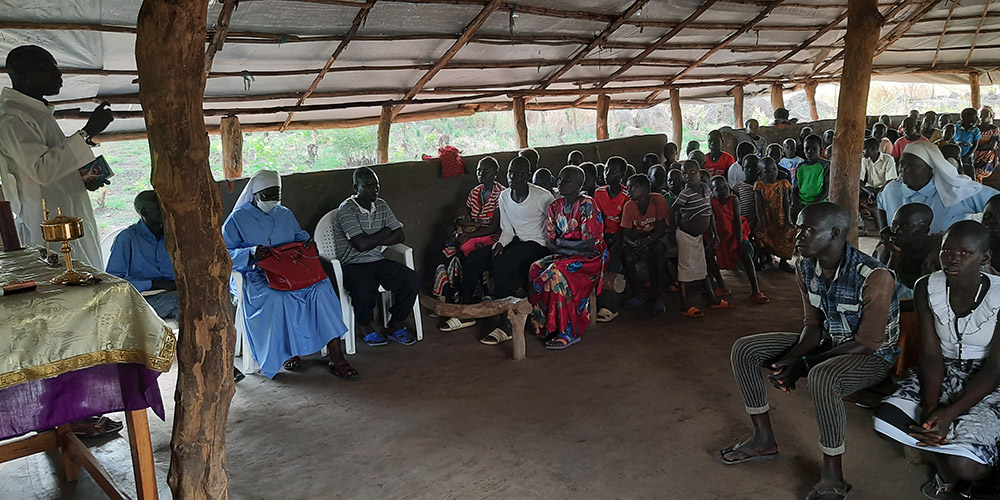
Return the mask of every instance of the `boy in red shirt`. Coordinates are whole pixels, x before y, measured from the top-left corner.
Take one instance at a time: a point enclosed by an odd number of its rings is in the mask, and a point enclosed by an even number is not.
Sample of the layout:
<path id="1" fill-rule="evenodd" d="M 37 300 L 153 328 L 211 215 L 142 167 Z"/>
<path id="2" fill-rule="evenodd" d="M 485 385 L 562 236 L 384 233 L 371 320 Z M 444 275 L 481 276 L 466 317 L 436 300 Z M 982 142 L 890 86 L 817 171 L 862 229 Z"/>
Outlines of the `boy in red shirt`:
<path id="1" fill-rule="evenodd" d="M 627 167 L 627 163 L 625 159 L 619 156 L 608 158 L 604 171 L 605 179 L 608 184 L 597 189 L 594 195 L 594 203 L 604 220 L 604 239 L 610 255 L 605 268 L 606 272 L 621 273 L 622 263 L 623 241 L 620 229 L 624 207 L 629 198 L 621 181 Z M 608 322 L 619 316 L 617 311 L 619 300 L 618 294 L 609 288 L 604 288 L 598 299 L 597 322 Z"/>
<path id="2" fill-rule="evenodd" d="M 709 152 L 702 167 L 710 173 L 713 177 L 717 175 L 727 176 L 729 167 L 736 163 L 735 158 L 729 153 L 722 150 L 722 134 L 717 130 L 710 132 L 708 138 Z"/>
<path id="3" fill-rule="evenodd" d="M 624 208 L 621 226 L 624 239 L 624 251 L 623 256 L 624 272 L 632 296 L 627 305 L 635 309 L 644 303 L 638 294 L 640 288 L 635 265 L 644 260 L 647 264 L 648 272 L 651 286 L 650 291 L 654 303 L 653 314 L 659 316 L 666 313 L 666 307 L 662 299 L 663 288 L 662 283 L 664 272 L 666 248 L 662 240 L 667 231 L 667 220 L 669 213 L 669 208 L 664 197 L 658 193 L 651 193 L 651 183 L 649 177 L 644 174 L 638 174 L 628 179 L 627 190 L 629 199 Z"/>

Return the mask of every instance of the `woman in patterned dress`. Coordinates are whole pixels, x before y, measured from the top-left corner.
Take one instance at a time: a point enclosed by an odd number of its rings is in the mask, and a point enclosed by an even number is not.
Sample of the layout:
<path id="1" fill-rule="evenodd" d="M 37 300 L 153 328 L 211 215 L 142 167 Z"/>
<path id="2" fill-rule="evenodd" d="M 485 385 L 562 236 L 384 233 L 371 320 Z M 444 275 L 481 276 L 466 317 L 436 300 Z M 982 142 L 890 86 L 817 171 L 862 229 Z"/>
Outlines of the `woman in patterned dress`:
<path id="1" fill-rule="evenodd" d="M 554 254 L 533 263 L 528 274 L 532 278 L 529 300 L 533 306 L 532 319 L 537 334 L 545 338 L 547 349 L 563 349 L 578 342 L 591 321 L 589 303 L 591 292 L 600 293 L 601 280 L 608 253 L 603 240 L 603 219 L 590 197 L 581 193 L 585 173 L 577 166 L 566 166 L 559 173 L 558 188 L 561 195 L 549 206 L 546 233 L 549 248 Z"/>
<path id="2" fill-rule="evenodd" d="M 987 106 L 983 106 L 980 117 L 980 126 L 981 137 L 974 155 L 974 163 L 976 170 L 977 179 L 980 183 L 986 178 L 991 176 L 996 166 L 996 152 L 997 148 L 1000 143 L 1000 128 L 994 124 L 994 113 L 991 107 Z"/>
<path id="3" fill-rule="evenodd" d="M 1000 440 L 1000 342 L 1000 335 L 996 335 L 1000 310 L 1000 277 L 983 273 L 981 269 L 991 261 L 989 233 L 981 223 L 965 220 L 953 224 L 944 237 L 940 252 L 942 269 L 920 279 L 915 285 L 914 296 L 920 340 L 920 363 L 901 382 L 897 391 L 879 406 L 875 415 L 875 427 L 877 431 L 904 444 L 933 452 L 938 472 L 921 490 L 930 498 L 946 498 L 961 481 L 973 482 L 985 478 L 998 463 L 998 444 Z"/>

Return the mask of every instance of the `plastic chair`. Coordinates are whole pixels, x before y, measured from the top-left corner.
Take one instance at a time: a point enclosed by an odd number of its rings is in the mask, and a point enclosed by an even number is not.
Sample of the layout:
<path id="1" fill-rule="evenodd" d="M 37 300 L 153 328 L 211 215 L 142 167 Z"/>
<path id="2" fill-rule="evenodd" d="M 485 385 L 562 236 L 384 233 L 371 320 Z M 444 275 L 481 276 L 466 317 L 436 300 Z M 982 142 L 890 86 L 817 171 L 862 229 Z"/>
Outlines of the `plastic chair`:
<path id="1" fill-rule="evenodd" d="M 113 244 L 116 238 L 125 228 L 120 228 L 103 237 L 100 242 L 100 247 L 102 255 L 102 270 L 106 270 Z"/>
<path id="2" fill-rule="evenodd" d="M 350 354 L 356 354 L 356 330 L 353 305 L 349 295 L 344 287 L 342 265 L 336 257 L 336 243 L 334 233 L 334 225 L 338 209 L 334 209 L 323 216 L 317 225 L 314 237 L 320 257 L 330 263 L 334 270 L 334 279 L 336 283 L 342 308 L 342 315 L 348 329 L 345 339 L 345 353 Z M 401 261 L 409 268 L 414 269 L 413 249 L 403 244 L 396 244 L 380 249 L 387 258 L 396 257 L 392 260 Z M 413 314 L 416 330 L 416 337 L 418 341 L 423 339 L 423 331 L 419 301 L 415 301 L 413 308 Z M 392 303 L 391 293 L 380 287 L 383 310 L 383 321 L 388 322 L 388 310 Z"/>
<path id="3" fill-rule="evenodd" d="M 236 304 L 236 312 L 234 324 L 237 334 L 237 340 L 235 348 L 235 356 L 242 356 L 242 362 L 241 371 L 245 374 L 251 374 L 259 371 L 259 365 L 253 357 L 248 338 L 244 325 L 244 321 L 242 317 L 244 313 L 243 309 L 244 281 L 242 273 L 233 270 L 232 275 L 233 284 L 236 290 L 237 299 Z"/>

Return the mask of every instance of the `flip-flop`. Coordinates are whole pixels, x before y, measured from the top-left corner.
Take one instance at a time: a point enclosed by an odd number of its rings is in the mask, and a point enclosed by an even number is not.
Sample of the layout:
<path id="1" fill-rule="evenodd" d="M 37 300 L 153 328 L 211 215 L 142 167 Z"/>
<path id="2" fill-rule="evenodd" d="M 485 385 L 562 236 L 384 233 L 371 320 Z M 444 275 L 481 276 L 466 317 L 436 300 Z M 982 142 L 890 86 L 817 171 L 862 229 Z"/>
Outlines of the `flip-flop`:
<path id="1" fill-rule="evenodd" d="M 606 308 L 602 308 L 598 310 L 597 315 L 596 321 L 600 323 L 604 323 L 609 322 L 613 320 L 618 317 L 619 313 L 610 310 Z"/>
<path id="2" fill-rule="evenodd" d="M 565 349 L 581 341 L 582 337 L 572 337 L 564 333 L 561 333 L 545 344 L 545 349 L 556 350 L 560 350 Z"/>
<path id="3" fill-rule="evenodd" d="M 733 307 L 725 300 L 721 298 L 719 304 L 715 304 L 708 306 L 712 309 L 729 309 Z"/>
<path id="4" fill-rule="evenodd" d="M 845 487 L 829 486 L 814 489 L 807 495 L 806 500 L 844 500 L 853 487 L 850 483 L 845 483 Z"/>
<path id="5" fill-rule="evenodd" d="M 388 335 L 388 339 L 399 343 L 403 345 L 412 345 L 416 343 L 416 341 L 405 328 L 400 328 L 393 332 Z"/>
<path id="6" fill-rule="evenodd" d="M 957 482 L 947 483 L 936 473 L 933 478 L 926 483 L 921 488 L 921 493 L 927 498 L 934 500 L 944 500 L 951 497 L 957 484 Z"/>
<path id="7" fill-rule="evenodd" d="M 378 331 L 374 331 L 364 336 L 363 340 L 370 346 L 384 346 L 388 344 L 386 337 Z"/>
<path id="8" fill-rule="evenodd" d="M 665 304 L 661 301 L 655 301 L 653 309 L 653 316 L 659 317 L 664 316 L 667 312 L 667 308 Z"/>
<path id="9" fill-rule="evenodd" d="M 701 318 L 705 315 L 697 308 L 693 306 L 686 310 L 678 311 L 683 315 L 690 318 Z"/>
<path id="10" fill-rule="evenodd" d="M 113 420 L 105 416 L 98 417 L 90 417 L 79 422 L 88 425 L 87 430 L 83 431 L 73 431 L 76 436 L 82 439 L 98 439 L 117 434 L 124 428 L 124 424 L 118 421 Z"/>
<path id="11" fill-rule="evenodd" d="M 359 375 L 358 371 L 351 366 L 346 360 L 342 360 L 336 363 L 332 362 L 328 362 L 328 370 L 334 375 L 345 380 L 351 380 L 357 378 Z"/>
<path id="12" fill-rule="evenodd" d="M 632 309 L 637 309 L 644 305 L 645 303 L 643 300 L 637 297 L 632 297 L 626 302 L 626 306 Z"/>
<path id="13" fill-rule="evenodd" d="M 286 371 L 290 371 L 294 372 L 301 369 L 301 360 L 298 356 L 294 356 L 283 363 L 283 367 Z"/>
<path id="14" fill-rule="evenodd" d="M 725 465 L 735 465 L 753 461 L 769 460 L 778 457 L 778 452 L 767 454 L 748 456 L 741 459 L 733 460 L 726 459 L 724 456 L 735 451 L 746 444 L 746 442 L 741 442 L 737 444 L 718 451 L 714 453 L 714 458 L 721 463 Z"/>
<path id="15" fill-rule="evenodd" d="M 449 332 L 473 326 L 476 324 L 476 321 L 471 319 L 463 319 L 452 317 L 446 320 L 444 326 L 438 328 L 443 332 Z"/>
<path id="16" fill-rule="evenodd" d="M 714 288 L 714 293 L 716 297 L 723 297 L 731 295 L 732 291 L 727 289 L 725 290 L 724 290 L 720 288 Z"/>
<path id="17" fill-rule="evenodd" d="M 513 338 L 507 332 L 500 328 L 496 328 L 485 337 L 481 339 L 480 338 L 480 342 L 486 345 L 498 345 L 504 342 L 511 340 Z"/>
<path id="18" fill-rule="evenodd" d="M 749 300 L 750 300 L 758 304 L 765 304 L 769 303 L 769 298 L 761 292 L 757 292 L 759 293 L 749 295 Z"/>

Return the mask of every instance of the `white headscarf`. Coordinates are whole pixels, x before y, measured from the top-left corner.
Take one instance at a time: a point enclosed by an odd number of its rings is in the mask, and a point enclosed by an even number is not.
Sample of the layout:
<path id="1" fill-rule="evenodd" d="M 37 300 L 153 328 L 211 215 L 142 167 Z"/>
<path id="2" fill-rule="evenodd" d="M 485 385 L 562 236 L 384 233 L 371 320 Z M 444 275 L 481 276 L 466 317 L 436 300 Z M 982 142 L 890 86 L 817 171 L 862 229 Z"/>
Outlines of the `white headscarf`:
<path id="1" fill-rule="evenodd" d="M 281 188 L 281 181 L 278 173 L 270 170 L 261 170 L 252 176 L 239 196 L 232 210 L 232 212 L 252 202 L 254 194 L 268 188 L 275 187 Z"/>
<path id="2" fill-rule="evenodd" d="M 904 149 L 903 154 L 912 154 L 918 157 L 930 166 L 933 171 L 933 178 L 937 192 L 944 206 L 949 207 L 974 195 L 982 189 L 982 185 L 969 177 L 959 173 L 957 168 L 953 164 L 946 160 L 938 147 L 932 143 L 923 141 L 909 143 Z"/>

